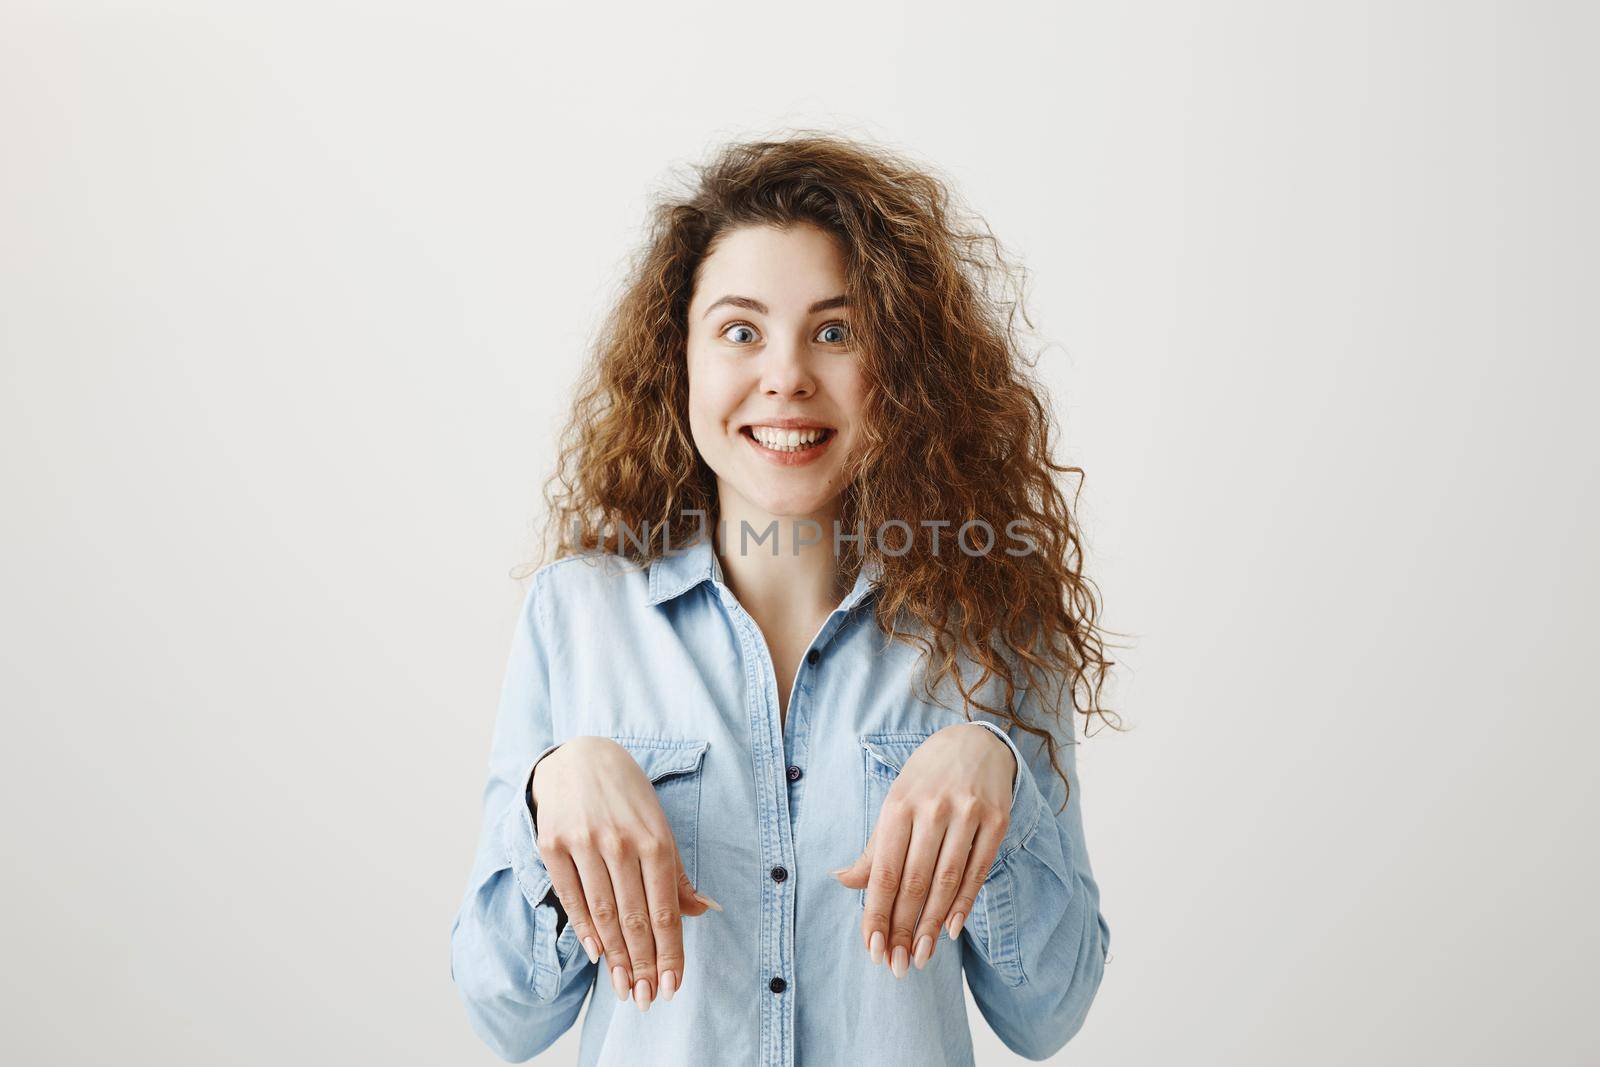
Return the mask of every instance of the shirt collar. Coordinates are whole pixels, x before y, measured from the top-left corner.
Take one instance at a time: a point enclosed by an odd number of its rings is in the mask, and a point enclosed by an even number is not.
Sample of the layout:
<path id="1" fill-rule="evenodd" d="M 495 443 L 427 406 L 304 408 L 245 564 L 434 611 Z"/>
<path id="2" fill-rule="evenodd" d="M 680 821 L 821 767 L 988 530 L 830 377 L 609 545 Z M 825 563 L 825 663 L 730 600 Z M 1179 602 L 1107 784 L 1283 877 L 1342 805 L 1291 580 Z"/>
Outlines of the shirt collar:
<path id="1" fill-rule="evenodd" d="M 707 580 L 723 582 L 724 575 L 709 537 L 702 536 L 686 546 L 674 546 L 668 553 L 653 560 L 649 566 L 649 589 L 648 602 L 653 605 L 675 598 Z M 836 610 L 850 610 L 872 593 L 883 575 L 880 561 L 869 559 L 862 564 L 853 587 Z"/>

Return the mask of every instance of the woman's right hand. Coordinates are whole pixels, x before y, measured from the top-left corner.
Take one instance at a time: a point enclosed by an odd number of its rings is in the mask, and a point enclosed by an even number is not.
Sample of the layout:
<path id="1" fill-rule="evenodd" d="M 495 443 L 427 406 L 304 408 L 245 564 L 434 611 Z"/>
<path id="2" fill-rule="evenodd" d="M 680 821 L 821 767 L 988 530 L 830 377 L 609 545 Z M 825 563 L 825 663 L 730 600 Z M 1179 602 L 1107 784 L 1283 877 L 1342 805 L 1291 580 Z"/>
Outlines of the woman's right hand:
<path id="1" fill-rule="evenodd" d="M 674 837 L 653 786 L 628 750 L 607 737 L 582 736 L 566 741 L 537 762 L 529 789 L 535 806 L 535 839 L 560 904 L 592 962 L 604 954 L 619 1001 L 632 993 L 639 1010 L 647 1010 L 658 989 L 666 1001 L 682 986 L 684 963 L 681 915 L 698 916 L 717 905 L 697 893 L 687 878 Z"/>

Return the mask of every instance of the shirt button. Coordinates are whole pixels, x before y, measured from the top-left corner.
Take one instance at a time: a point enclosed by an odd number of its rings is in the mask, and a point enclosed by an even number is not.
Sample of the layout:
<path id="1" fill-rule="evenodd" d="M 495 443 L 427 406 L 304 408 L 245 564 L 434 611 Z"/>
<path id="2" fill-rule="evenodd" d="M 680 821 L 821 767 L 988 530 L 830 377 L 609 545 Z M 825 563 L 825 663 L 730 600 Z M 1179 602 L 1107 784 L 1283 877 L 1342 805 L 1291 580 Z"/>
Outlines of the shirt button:
<path id="1" fill-rule="evenodd" d="M 769 983 L 769 987 L 773 993 L 783 993 L 787 987 L 785 979 L 780 976 L 774 976 Z"/>
<path id="2" fill-rule="evenodd" d="M 796 765 L 789 765 L 787 768 L 787 777 L 790 782 L 798 781 L 802 776 L 802 771 L 800 767 Z"/>
<path id="3" fill-rule="evenodd" d="M 806 661 L 808 665 L 816 666 L 820 658 L 820 654 L 817 650 L 813 649 L 807 652 L 806 657 Z"/>
<path id="4" fill-rule="evenodd" d="M 787 869 L 780 865 L 772 867 L 769 873 L 772 879 L 777 882 L 783 882 L 787 877 Z"/>

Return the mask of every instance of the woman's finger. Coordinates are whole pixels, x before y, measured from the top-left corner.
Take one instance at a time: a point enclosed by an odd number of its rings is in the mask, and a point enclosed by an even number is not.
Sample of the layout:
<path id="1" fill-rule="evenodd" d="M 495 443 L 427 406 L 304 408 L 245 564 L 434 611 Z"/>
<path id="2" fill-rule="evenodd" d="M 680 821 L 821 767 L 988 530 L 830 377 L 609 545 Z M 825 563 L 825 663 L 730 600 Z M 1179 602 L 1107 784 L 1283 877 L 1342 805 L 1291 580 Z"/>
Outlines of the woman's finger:
<path id="1" fill-rule="evenodd" d="M 993 864 L 1004 833 L 1003 825 L 985 821 L 980 826 L 967 862 L 966 870 L 950 916 L 950 935 L 952 939 L 959 935 L 966 918 L 970 914 L 976 898 Z"/>
<path id="2" fill-rule="evenodd" d="M 656 952 L 650 917 L 649 903 L 645 889 L 639 851 L 634 842 L 628 841 L 606 857 L 617 899 L 618 919 L 631 964 L 628 976 L 635 1002 L 641 1011 L 647 1010 L 654 997 L 657 981 L 655 962 Z"/>
<path id="3" fill-rule="evenodd" d="M 624 935 L 618 920 L 618 906 L 607 862 L 601 852 L 591 845 L 575 849 L 573 854 L 583 885 L 587 905 L 594 927 L 599 931 L 601 948 L 605 958 L 605 965 L 618 999 L 627 1000 L 631 992 L 631 964 Z"/>
<path id="4" fill-rule="evenodd" d="M 873 837 L 876 842 L 871 860 L 862 925 L 863 937 L 874 964 L 883 962 L 887 955 L 888 936 L 894 901 L 898 893 L 911 831 L 911 819 L 909 809 L 894 797 L 892 793 L 883 803 Z"/>
<path id="5" fill-rule="evenodd" d="M 889 941 L 890 969 L 897 978 L 903 978 L 907 972 L 914 947 L 913 934 L 931 886 L 935 865 L 945 833 L 945 819 L 926 808 L 913 817 L 910 839 L 891 915 Z"/>
<path id="6" fill-rule="evenodd" d="M 689 880 L 683 867 L 681 853 L 677 855 L 677 896 L 680 912 L 686 916 L 698 916 L 713 908 L 721 911 L 721 907 L 709 898 L 700 893 Z M 681 989 L 681 974 L 678 981 Z"/>
<path id="7" fill-rule="evenodd" d="M 978 825 L 976 817 L 968 811 L 957 813 L 946 828 L 939 854 L 935 862 L 932 885 L 916 929 L 912 961 L 920 970 L 936 949 L 939 929 L 943 926 L 960 889 Z M 925 937 L 928 946 L 923 950 Z"/>
<path id="8" fill-rule="evenodd" d="M 595 928 L 586 903 L 580 876 L 574 861 L 564 848 L 547 847 L 543 856 L 544 863 L 550 874 L 554 891 L 571 927 L 591 962 L 597 962 L 601 952 L 599 935 Z"/>
<path id="9" fill-rule="evenodd" d="M 678 902 L 678 880 L 682 862 L 675 842 L 667 830 L 667 841 L 641 853 L 641 866 L 652 938 L 655 950 L 654 972 L 650 977 L 651 989 L 659 992 L 663 1000 L 670 1000 L 675 993 L 684 970 L 684 959 L 681 914 Z"/>

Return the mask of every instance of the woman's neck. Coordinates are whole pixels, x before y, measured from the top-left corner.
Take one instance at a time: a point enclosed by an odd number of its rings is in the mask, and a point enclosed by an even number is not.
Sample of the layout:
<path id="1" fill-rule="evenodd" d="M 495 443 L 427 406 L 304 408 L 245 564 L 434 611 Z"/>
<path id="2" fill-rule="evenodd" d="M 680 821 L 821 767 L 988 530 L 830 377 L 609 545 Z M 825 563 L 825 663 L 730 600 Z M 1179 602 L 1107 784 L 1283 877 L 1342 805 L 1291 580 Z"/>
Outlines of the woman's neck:
<path id="1" fill-rule="evenodd" d="M 837 508 L 809 515 L 775 516 L 756 508 L 733 494 L 722 494 L 715 532 L 715 546 L 725 581 L 740 603 L 757 619 L 809 619 L 832 612 L 848 592 L 855 577 L 843 570 L 846 565 L 834 552 L 834 522 L 840 517 Z"/>

